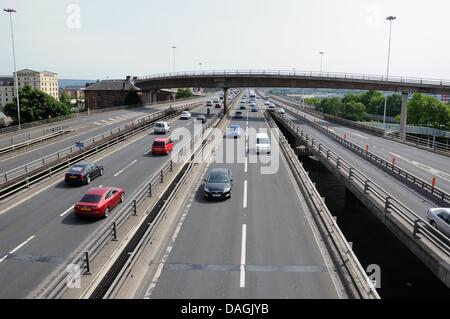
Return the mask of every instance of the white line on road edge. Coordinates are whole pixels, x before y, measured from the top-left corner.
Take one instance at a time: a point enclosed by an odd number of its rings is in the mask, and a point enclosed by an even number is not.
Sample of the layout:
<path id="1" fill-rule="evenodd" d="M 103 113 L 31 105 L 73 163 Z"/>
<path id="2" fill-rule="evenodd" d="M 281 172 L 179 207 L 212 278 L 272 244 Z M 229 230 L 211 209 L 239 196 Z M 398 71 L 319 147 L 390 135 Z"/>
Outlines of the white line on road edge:
<path id="1" fill-rule="evenodd" d="M 58 216 L 62 217 L 65 216 L 65 215 L 71 211 L 72 211 L 72 210 L 74 207 L 74 205 L 73 205 L 70 207 L 65 211 Z"/>
<path id="2" fill-rule="evenodd" d="M 14 254 L 14 253 L 25 245 L 34 238 L 35 238 L 35 235 L 34 235 L 30 237 L 25 241 L 15 248 L 8 253 L 10 254 Z M 8 256 L 9 255 L 6 255 L 0 259 L 0 263 L 5 260 Z"/>
<path id="3" fill-rule="evenodd" d="M 243 224 L 242 227 L 242 234 L 241 251 L 241 255 L 240 274 L 240 286 L 241 288 L 245 287 L 245 272 L 246 252 L 246 224 Z"/>
<path id="4" fill-rule="evenodd" d="M 247 172 L 248 168 L 248 159 L 246 156 L 245 161 L 245 172 Z"/>
<path id="5" fill-rule="evenodd" d="M 246 208 L 247 206 L 247 180 L 245 180 L 244 183 L 244 189 L 243 204 L 243 208 Z"/>
<path id="6" fill-rule="evenodd" d="M 135 160 L 126 166 L 121 170 L 115 174 L 114 173 L 114 177 L 117 177 L 119 175 L 128 168 L 137 162 L 137 160 Z"/>

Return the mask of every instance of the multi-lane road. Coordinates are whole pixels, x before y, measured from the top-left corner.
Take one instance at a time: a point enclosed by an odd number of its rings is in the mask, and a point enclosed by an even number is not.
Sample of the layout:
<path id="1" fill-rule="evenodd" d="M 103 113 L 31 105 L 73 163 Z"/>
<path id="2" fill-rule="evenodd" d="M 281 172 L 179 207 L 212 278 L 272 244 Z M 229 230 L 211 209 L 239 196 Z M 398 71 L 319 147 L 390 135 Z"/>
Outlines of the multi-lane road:
<path id="1" fill-rule="evenodd" d="M 360 139 L 357 140 L 354 136 L 351 141 L 365 148 L 365 145 L 361 144 L 361 139 L 368 143 L 373 143 L 371 151 L 380 156 L 391 141 L 370 135 L 370 134 L 338 126 L 337 124 L 326 122 L 320 119 L 314 118 L 309 114 L 305 114 L 302 112 L 291 112 L 286 106 L 286 112 L 285 116 L 291 120 L 305 131 L 311 133 L 318 142 L 333 150 L 337 155 L 364 174 L 373 181 L 415 213 L 425 219 L 428 208 L 437 207 L 434 202 L 379 168 L 375 166 L 346 148 L 330 137 L 326 135 L 321 131 L 307 123 L 303 118 L 303 116 L 329 126 L 329 129 L 334 130 L 336 134 L 347 134 L 347 139 L 352 134 Z M 424 150 L 414 148 L 406 145 L 400 144 L 401 146 L 397 145 L 397 152 L 406 153 L 403 149 L 407 150 L 408 154 L 420 153 L 423 152 L 422 156 L 435 157 L 440 159 L 435 162 L 442 163 L 443 167 L 447 165 L 444 160 L 439 158 L 441 155 L 430 153 Z M 395 162 L 401 167 L 408 170 L 420 177 L 419 172 L 421 169 L 415 165 L 401 162 Z M 378 143 L 379 147 L 375 147 Z"/>
<path id="2" fill-rule="evenodd" d="M 223 154 L 222 162 L 212 162 L 202 175 L 216 167 L 230 168 L 234 178 L 231 199 L 219 201 L 206 201 L 203 197 L 203 178 L 197 181 L 191 195 L 180 206 L 180 211 L 184 212 L 175 231 L 163 245 L 164 257 L 149 263 L 146 277 L 134 290 L 134 298 L 346 298 L 341 283 L 306 204 L 281 151 L 274 156 L 278 158 L 275 171 L 268 174 L 262 173 L 275 157 L 263 154 L 255 156 L 255 141 L 250 131 L 270 131 L 263 114 L 265 107 L 262 100 L 258 100 L 258 112 L 250 112 L 248 105 L 243 118 L 232 118 L 229 124 L 240 125 L 244 133 L 240 139 L 232 142 L 245 147 L 231 150 L 229 141 L 219 144 L 216 154 Z M 72 206 L 92 186 L 115 186 L 124 188 L 127 195 L 132 194 L 150 176 L 159 170 L 171 157 L 151 156 L 150 149 L 155 134 L 147 132 L 133 137 L 102 155 L 97 155 L 93 160 L 105 167 L 104 175 L 94 180 L 89 186 L 67 187 L 63 181 L 62 173 L 16 199 L 3 203 L 0 213 L 0 298 L 27 297 L 59 264 L 63 263 L 84 241 L 104 224 L 105 220 L 81 221 L 74 216 Z M 316 119 L 338 134 L 347 134 L 348 139 L 360 145 L 370 144 L 370 150 L 386 159 L 396 155 L 398 165 L 429 180 L 432 172 L 422 164 L 445 173 L 450 171 L 449 162 L 437 155 L 405 145 L 396 143 L 358 131 L 342 127 Z M 305 122 L 299 114 L 287 111 L 285 115 L 305 130 L 313 133 L 317 141 L 326 145 L 423 218 L 433 203 L 381 170 L 373 166 Z M 101 114 L 73 120 L 72 127 L 78 127 L 78 135 L 56 141 L 50 141 L 16 154 L 16 158 L 0 160 L 0 168 L 15 164 L 27 156 L 25 162 L 63 147 L 123 123 L 119 116 L 125 116 L 131 111 L 116 111 L 123 115 Z M 192 132 L 196 115 L 207 111 L 203 106 L 194 110 L 192 120 L 174 119 L 171 130 L 184 127 Z M 156 110 L 152 109 L 135 109 L 128 119 Z M 212 114 L 223 110 L 212 108 Z M 108 122 L 107 117 L 118 120 Z M 231 151 L 235 156 L 226 156 Z"/>
<path id="3" fill-rule="evenodd" d="M 234 159 L 224 162 L 215 160 L 204 173 L 204 177 L 213 168 L 222 167 L 230 169 L 234 178 L 231 199 L 216 201 L 206 201 L 203 196 L 203 184 L 202 179 L 198 182 L 192 195 L 181 207 L 183 212 L 182 221 L 163 248 L 164 254 L 162 260 L 153 260 L 148 271 L 151 275 L 136 288 L 134 298 L 336 298 L 345 297 L 322 242 L 313 225 L 310 214 L 302 197 L 298 191 L 282 153 L 280 153 L 278 169 L 271 174 L 262 174 L 262 167 L 268 165 L 269 155 L 255 155 L 255 140 L 242 134 L 240 142 L 247 147 L 232 150 L 220 143 L 215 154 L 222 154 L 221 159 L 232 158 L 227 156 L 227 152 L 234 152 Z M 259 112 L 250 112 L 248 105 L 242 119 L 233 118 L 230 124 L 237 124 L 246 132 L 252 129 L 269 132 L 269 128 L 263 114 L 264 106 L 259 102 Z M 252 155 L 256 156 L 258 161 L 248 160 Z M 236 154 L 241 151 L 243 160 Z"/>
<path id="4" fill-rule="evenodd" d="M 156 136 L 147 132 L 133 138 L 116 148 L 112 152 L 97 158 L 95 162 L 104 166 L 104 175 L 92 181 L 90 185 L 78 187 L 67 187 L 63 180 L 63 173 L 59 174 L 60 178 L 48 184 L 44 184 L 28 195 L 22 196 L 3 207 L 0 213 L 0 287 L 0 298 L 25 297 L 61 263 L 91 234 L 101 227 L 106 220 L 92 221 L 80 221 L 74 216 L 72 207 L 90 187 L 101 186 L 115 186 L 124 188 L 127 195 L 132 194 L 145 180 L 156 172 L 169 160 L 171 156 L 152 156 L 149 152 L 153 141 Z M 183 127 L 193 130 L 196 115 L 207 112 L 203 106 L 192 111 L 193 118 L 189 120 L 175 120 L 172 124 L 172 130 Z"/>
<path id="5" fill-rule="evenodd" d="M 90 138 L 110 131 L 126 123 L 149 114 L 168 108 L 170 104 L 174 106 L 187 103 L 187 102 L 180 101 L 169 104 L 166 103 L 143 107 L 94 114 L 89 116 L 85 116 L 62 122 L 63 128 L 70 129 L 72 132 L 36 145 L 11 153 L 0 156 L 0 173 L 19 167 L 50 154 L 57 152 L 67 147 L 72 146 L 78 141 L 82 141 Z M 8 139 L 15 134 L 23 134 L 22 130 L 21 132 L 8 133 Z M 192 102 L 204 101 L 207 98 L 198 98 L 191 101 Z M 38 130 L 31 128 L 26 131 Z"/>

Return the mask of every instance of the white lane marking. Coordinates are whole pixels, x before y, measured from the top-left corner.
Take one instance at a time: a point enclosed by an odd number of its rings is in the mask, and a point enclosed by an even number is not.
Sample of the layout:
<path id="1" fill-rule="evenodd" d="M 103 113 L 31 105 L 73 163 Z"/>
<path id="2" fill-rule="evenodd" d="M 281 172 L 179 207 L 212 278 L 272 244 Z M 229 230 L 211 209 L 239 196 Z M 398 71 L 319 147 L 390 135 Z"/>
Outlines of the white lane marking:
<path id="1" fill-rule="evenodd" d="M 395 153 L 391 152 L 388 153 L 392 155 L 395 157 L 403 160 L 427 172 L 433 175 L 435 175 L 443 179 L 448 182 L 450 182 L 450 175 L 446 173 L 434 168 L 422 163 L 416 161 L 412 161 Z"/>
<path id="2" fill-rule="evenodd" d="M 247 206 L 247 180 L 245 180 L 244 183 L 244 187 L 243 202 L 243 208 L 246 208 Z"/>
<path id="3" fill-rule="evenodd" d="M 246 224 L 243 224 L 242 227 L 242 233 L 241 250 L 241 254 L 240 273 L 240 286 L 241 288 L 245 287 L 245 273 L 246 253 Z"/>
<path id="4" fill-rule="evenodd" d="M 368 137 L 355 133 L 351 132 L 349 132 L 349 133 L 364 139 L 368 139 Z"/>
<path id="5" fill-rule="evenodd" d="M 128 168 L 137 162 L 137 160 L 135 160 L 129 164 L 123 168 L 123 169 L 119 171 L 115 174 L 112 176 L 116 177 L 122 173 Z"/>
<path id="6" fill-rule="evenodd" d="M 245 161 L 245 172 L 247 172 L 248 168 L 248 159 L 246 156 Z"/>
<path id="7" fill-rule="evenodd" d="M 25 241 L 15 248 L 8 253 L 13 254 L 14 254 L 14 253 L 25 245 L 33 239 L 35 238 L 35 235 L 34 235 L 30 237 Z"/>
<path id="8" fill-rule="evenodd" d="M 98 186 L 99 188 L 103 187 L 103 184 L 102 184 Z"/>
<path id="9" fill-rule="evenodd" d="M 71 207 L 70 207 L 65 211 L 58 216 L 62 217 L 65 216 L 67 214 L 71 211 L 73 210 L 74 206 L 73 204 Z"/>

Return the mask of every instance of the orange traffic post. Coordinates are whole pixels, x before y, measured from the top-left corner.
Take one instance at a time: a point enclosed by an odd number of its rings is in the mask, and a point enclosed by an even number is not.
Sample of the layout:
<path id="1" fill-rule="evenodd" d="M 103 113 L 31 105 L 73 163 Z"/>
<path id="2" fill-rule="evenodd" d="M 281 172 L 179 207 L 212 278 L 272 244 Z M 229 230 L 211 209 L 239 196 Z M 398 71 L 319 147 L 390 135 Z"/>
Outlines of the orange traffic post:
<path id="1" fill-rule="evenodd" d="M 344 133 L 344 139 L 348 138 L 347 137 L 347 135 L 345 131 Z"/>
<path id="2" fill-rule="evenodd" d="M 369 147 L 369 144 L 366 144 L 365 146 L 365 150 L 368 151 Z"/>
<path id="3" fill-rule="evenodd" d="M 433 176 L 432 181 L 432 187 L 434 188 L 436 184 L 437 181 L 435 176 L 434 178 Z"/>
<path id="4" fill-rule="evenodd" d="M 396 159 L 394 156 L 392 159 L 392 166 L 395 166 Z"/>

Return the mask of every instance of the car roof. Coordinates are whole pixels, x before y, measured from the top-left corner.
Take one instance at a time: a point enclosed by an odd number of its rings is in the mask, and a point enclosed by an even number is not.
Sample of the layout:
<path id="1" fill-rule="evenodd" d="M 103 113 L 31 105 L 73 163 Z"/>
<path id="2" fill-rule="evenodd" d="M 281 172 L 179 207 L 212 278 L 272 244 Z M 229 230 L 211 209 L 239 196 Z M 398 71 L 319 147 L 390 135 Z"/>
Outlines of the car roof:
<path id="1" fill-rule="evenodd" d="M 95 188 L 90 188 L 86 193 L 86 194 L 95 195 L 103 195 L 105 194 L 112 189 L 114 189 L 111 187 L 93 187 Z"/>
<path id="2" fill-rule="evenodd" d="M 169 140 L 169 138 L 167 137 L 159 137 L 161 138 L 157 138 L 153 141 L 156 142 L 165 142 Z"/>
<path id="3" fill-rule="evenodd" d="M 230 128 L 240 128 L 240 126 L 236 124 L 233 124 L 228 127 Z"/>
<path id="4" fill-rule="evenodd" d="M 256 136 L 258 138 L 268 137 L 267 133 L 257 133 Z"/>
<path id="5" fill-rule="evenodd" d="M 209 174 L 216 173 L 227 173 L 227 174 L 229 173 L 229 169 L 225 168 L 215 168 L 211 169 L 211 170 Z"/>

